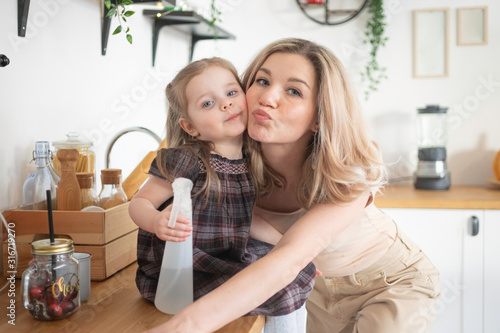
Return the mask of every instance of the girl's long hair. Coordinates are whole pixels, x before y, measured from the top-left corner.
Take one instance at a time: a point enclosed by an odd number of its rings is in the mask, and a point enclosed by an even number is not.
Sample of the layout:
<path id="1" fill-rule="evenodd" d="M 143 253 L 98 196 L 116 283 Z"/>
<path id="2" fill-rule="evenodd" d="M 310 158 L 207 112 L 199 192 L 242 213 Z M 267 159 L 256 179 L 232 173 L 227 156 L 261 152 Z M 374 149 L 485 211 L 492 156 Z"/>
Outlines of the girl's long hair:
<path id="1" fill-rule="evenodd" d="M 318 94 L 316 100 L 316 114 L 319 130 L 311 139 L 306 160 L 304 161 L 301 179 L 297 189 L 297 196 L 301 205 L 308 210 L 314 204 L 348 202 L 365 192 L 378 190 L 386 181 L 387 173 L 377 146 L 368 137 L 368 133 L 359 103 L 354 89 L 351 84 L 347 73 L 340 61 L 327 49 L 313 42 L 301 39 L 289 38 L 271 43 L 256 56 L 243 75 L 242 83 L 246 90 L 254 83 L 257 72 L 269 56 L 277 52 L 301 55 L 311 63 L 314 69 Z M 253 156 L 251 161 L 256 173 L 256 178 L 261 190 L 261 194 L 270 193 L 275 186 L 283 187 L 285 178 L 266 164 L 259 143 L 252 141 Z"/>

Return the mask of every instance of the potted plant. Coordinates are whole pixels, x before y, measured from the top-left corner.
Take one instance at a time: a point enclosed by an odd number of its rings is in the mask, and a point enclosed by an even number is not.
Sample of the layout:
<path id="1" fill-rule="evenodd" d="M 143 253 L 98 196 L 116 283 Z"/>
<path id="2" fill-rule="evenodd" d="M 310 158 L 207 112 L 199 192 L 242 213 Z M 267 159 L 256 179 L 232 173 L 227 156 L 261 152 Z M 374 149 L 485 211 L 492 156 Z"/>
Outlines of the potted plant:
<path id="1" fill-rule="evenodd" d="M 133 40 L 132 35 L 128 32 L 130 32 L 130 28 L 127 22 L 127 18 L 133 15 L 136 12 L 129 10 L 127 10 L 126 6 L 133 4 L 133 0 L 104 0 L 104 4 L 108 10 L 106 17 L 117 17 L 119 22 L 118 27 L 114 30 L 112 34 L 115 35 L 121 33 L 122 31 L 125 33 L 127 41 L 132 45 Z"/>

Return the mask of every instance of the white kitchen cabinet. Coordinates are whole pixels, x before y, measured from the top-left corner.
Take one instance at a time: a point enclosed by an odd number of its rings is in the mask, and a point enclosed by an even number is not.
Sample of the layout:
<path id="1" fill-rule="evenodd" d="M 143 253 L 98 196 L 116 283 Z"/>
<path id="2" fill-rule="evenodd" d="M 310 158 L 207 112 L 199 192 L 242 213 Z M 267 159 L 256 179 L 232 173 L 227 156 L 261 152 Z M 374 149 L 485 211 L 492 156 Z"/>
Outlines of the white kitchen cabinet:
<path id="1" fill-rule="evenodd" d="M 485 216 L 484 239 L 485 239 L 484 262 L 484 332 L 489 333 L 496 333 L 500 332 L 500 261 L 500 210 L 485 210 Z"/>
<path id="2" fill-rule="evenodd" d="M 485 214 L 489 218 L 493 218 L 490 213 L 486 214 L 484 209 L 428 209 L 406 208 L 380 208 L 395 220 L 401 230 L 407 234 L 423 250 L 440 272 L 441 298 L 434 309 L 436 316 L 433 333 L 459 333 L 500 332 L 500 330 L 490 330 L 490 327 L 498 327 L 498 318 L 493 317 L 489 320 L 483 320 L 483 303 L 485 307 L 497 306 L 488 310 L 492 314 L 498 311 L 498 299 L 492 295 L 485 297 L 482 289 L 485 285 L 498 295 L 500 279 L 487 279 L 484 284 L 484 260 L 495 261 L 493 257 L 500 252 L 500 238 L 495 240 L 496 253 L 484 255 L 485 235 L 485 228 L 493 228 L 491 223 L 485 226 Z M 479 222 L 479 229 L 477 235 L 472 236 L 472 217 L 477 217 Z M 496 222 L 495 226 L 498 236 L 500 224 Z M 495 271 L 498 278 L 498 264 Z M 500 218 L 497 211 L 496 219 Z M 486 274 L 491 274 L 487 269 Z"/>

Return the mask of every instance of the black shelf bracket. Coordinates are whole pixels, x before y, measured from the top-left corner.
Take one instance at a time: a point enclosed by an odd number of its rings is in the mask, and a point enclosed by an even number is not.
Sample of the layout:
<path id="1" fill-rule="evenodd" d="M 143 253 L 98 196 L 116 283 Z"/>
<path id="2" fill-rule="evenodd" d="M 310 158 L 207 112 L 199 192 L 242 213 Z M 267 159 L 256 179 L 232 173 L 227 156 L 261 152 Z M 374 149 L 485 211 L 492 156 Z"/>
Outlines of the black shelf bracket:
<path id="1" fill-rule="evenodd" d="M 154 19 L 153 25 L 152 46 L 152 66 L 154 66 L 159 36 L 159 31 L 165 26 L 172 26 L 180 24 L 186 24 L 185 22 L 176 20 L 170 20 Z M 200 22 L 193 22 L 189 24 L 197 24 Z M 191 52 L 191 56 L 192 58 L 192 54 Z"/>
<path id="2" fill-rule="evenodd" d="M 28 14 L 29 10 L 30 0 L 19 0 L 17 1 L 18 5 L 18 36 L 21 37 L 25 37 L 26 35 L 27 24 Z"/>
<path id="3" fill-rule="evenodd" d="M 175 29 L 188 34 L 191 36 L 189 62 L 192 62 L 195 44 L 199 41 L 213 39 L 235 39 L 235 36 L 215 25 L 212 28 L 206 19 L 192 11 L 177 11 L 155 10 L 145 9 L 142 14 L 149 17 L 153 20 L 152 53 L 152 64 L 154 67 L 158 42 L 159 32 L 164 26 L 170 26 Z"/>
<path id="4" fill-rule="evenodd" d="M 192 33 L 191 38 L 190 53 L 189 58 L 189 62 L 192 62 L 192 60 L 194 52 L 195 44 L 199 41 L 213 39 L 215 39 L 215 37 L 211 36 L 211 37 L 193 34 Z M 226 39 L 230 39 L 228 38 L 223 38 Z"/>
<path id="5" fill-rule="evenodd" d="M 111 23 L 111 17 L 106 16 L 108 15 L 109 9 L 103 4 L 103 13 L 101 31 L 101 53 L 102 55 L 106 55 L 108 41 Z"/>

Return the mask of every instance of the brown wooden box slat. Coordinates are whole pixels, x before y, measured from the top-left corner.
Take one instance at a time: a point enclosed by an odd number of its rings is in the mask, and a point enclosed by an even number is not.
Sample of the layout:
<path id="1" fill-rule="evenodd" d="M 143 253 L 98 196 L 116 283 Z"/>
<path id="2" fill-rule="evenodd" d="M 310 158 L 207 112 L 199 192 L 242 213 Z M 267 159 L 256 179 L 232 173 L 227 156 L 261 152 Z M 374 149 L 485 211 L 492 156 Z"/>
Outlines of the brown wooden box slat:
<path id="1" fill-rule="evenodd" d="M 75 252 L 84 252 L 92 254 L 91 265 L 91 280 L 96 281 L 104 280 L 123 268 L 136 261 L 137 243 L 137 236 L 138 230 L 135 230 L 104 245 L 75 245 Z M 15 276 L 20 279 L 29 262 L 32 258 L 31 249 L 31 244 L 27 242 L 22 242 L 16 241 L 18 256 L 18 266 Z M 6 254 L 7 252 L 7 242 L 4 242 L 3 247 L 4 258 L 3 259 L 3 268 L 4 272 L 9 272 Z"/>

